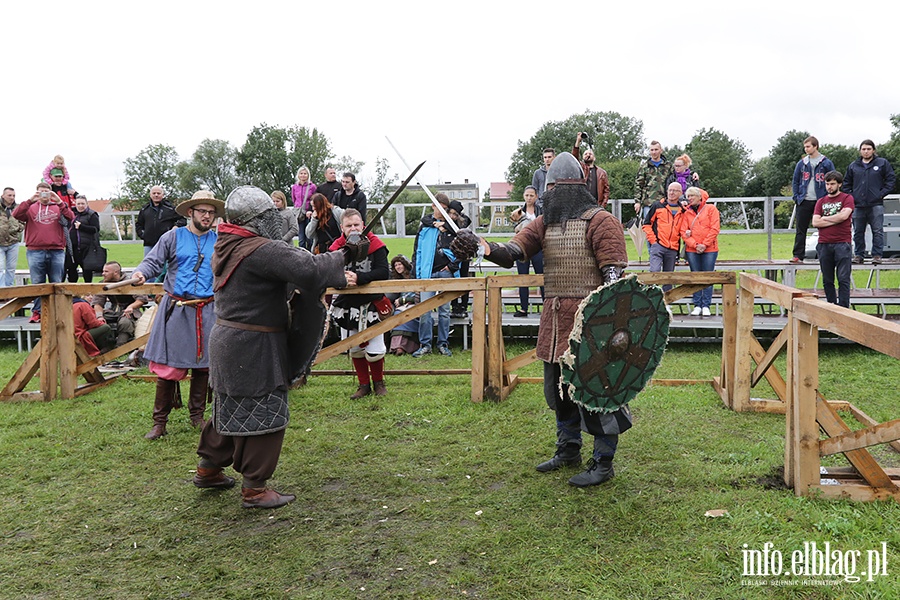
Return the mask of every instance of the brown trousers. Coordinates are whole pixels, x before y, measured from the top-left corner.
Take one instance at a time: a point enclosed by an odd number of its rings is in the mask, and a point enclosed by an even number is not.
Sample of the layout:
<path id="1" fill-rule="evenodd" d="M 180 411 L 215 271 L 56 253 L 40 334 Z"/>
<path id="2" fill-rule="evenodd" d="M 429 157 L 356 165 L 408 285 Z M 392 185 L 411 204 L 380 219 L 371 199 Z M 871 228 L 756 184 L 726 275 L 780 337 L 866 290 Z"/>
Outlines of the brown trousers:
<path id="1" fill-rule="evenodd" d="M 213 424 L 213 419 L 209 419 L 202 430 L 197 452 L 200 457 L 210 462 L 213 466 L 223 468 L 233 464 L 233 469 L 243 475 L 242 488 L 263 488 L 274 473 L 279 459 L 286 430 L 254 436 L 225 436 L 218 433 Z"/>

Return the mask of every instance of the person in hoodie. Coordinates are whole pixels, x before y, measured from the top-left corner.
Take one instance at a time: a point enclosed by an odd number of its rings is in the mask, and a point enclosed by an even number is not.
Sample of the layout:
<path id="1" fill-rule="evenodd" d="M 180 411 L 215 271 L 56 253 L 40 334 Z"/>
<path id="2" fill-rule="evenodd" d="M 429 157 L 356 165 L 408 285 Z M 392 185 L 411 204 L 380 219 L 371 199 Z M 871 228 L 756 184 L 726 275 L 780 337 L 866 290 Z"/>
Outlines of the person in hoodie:
<path id="1" fill-rule="evenodd" d="M 876 148 L 873 140 L 865 139 L 859 146 L 860 158 L 849 165 L 841 188 L 843 192 L 852 194 L 855 204 L 852 219 L 854 234 L 855 255 L 852 263 L 862 264 L 866 251 L 865 230 L 868 225 L 872 232 L 872 264 L 879 265 L 882 261 L 884 234 L 884 213 L 883 198 L 893 190 L 895 182 L 894 170 L 888 161 L 876 155 Z"/>
<path id="2" fill-rule="evenodd" d="M 684 241 L 691 272 L 706 271 L 714 271 L 718 252 L 717 238 L 720 230 L 720 214 L 716 207 L 708 202 L 709 194 L 704 190 L 691 186 L 684 192 L 689 202 L 681 221 L 681 236 Z M 711 316 L 710 308 L 712 296 L 712 285 L 693 294 L 694 309 L 691 316 Z"/>
<path id="3" fill-rule="evenodd" d="M 796 204 L 796 231 L 793 249 L 793 256 L 790 260 L 791 263 L 801 263 L 805 254 L 806 236 L 817 200 L 826 195 L 825 182 L 825 174 L 836 169 L 832 161 L 819 152 L 819 141 L 813 136 L 809 136 L 804 141 L 804 149 L 806 156 L 798 162 L 795 168 L 792 181 L 793 199 Z"/>
<path id="4" fill-rule="evenodd" d="M 38 184 L 34 195 L 13 210 L 12 217 L 23 223 L 25 228 L 26 255 L 30 272 L 30 280 L 32 284 L 63 282 L 66 250 L 66 239 L 65 230 L 74 219 L 74 215 L 67 203 L 51 190 L 51 186 L 42 181 Z M 41 300 L 39 296 L 34 302 L 31 322 L 40 322 Z"/>
<path id="5" fill-rule="evenodd" d="M 365 225 L 366 220 L 367 198 L 364 192 L 360 188 L 356 180 L 356 175 L 350 172 L 346 172 L 342 174 L 341 184 L 342 190 L 336 193 L 331 201 L 333 205 L 345 210 L 351 208 L 358 210 Z"/>

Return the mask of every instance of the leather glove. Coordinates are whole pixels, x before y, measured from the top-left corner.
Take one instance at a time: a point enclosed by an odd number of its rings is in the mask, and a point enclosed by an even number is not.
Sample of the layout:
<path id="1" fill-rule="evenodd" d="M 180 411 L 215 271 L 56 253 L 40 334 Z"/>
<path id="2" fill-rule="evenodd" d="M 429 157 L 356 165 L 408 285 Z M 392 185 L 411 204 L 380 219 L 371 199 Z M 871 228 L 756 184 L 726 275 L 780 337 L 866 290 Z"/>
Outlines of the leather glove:
<path id="1" fill-rule="evenodd" d="M 458 260 L 463 261 L 472 259 L 477 255 L 480 245 L 478 237 L 470 230 L 466 229 L 460 229 L 450 244 L 450 249 L 454 254 Z"/>
<path id="2" fill-rule="evenodd" d="M 342 248 L 344 255 L 345 264 L 349 265 L 356 262 L 362 262 L 368 256 L 369 248 L 369 242 L 368 237 L 363 237 L 354 232 L 349 235 L 345 244 Z"/>

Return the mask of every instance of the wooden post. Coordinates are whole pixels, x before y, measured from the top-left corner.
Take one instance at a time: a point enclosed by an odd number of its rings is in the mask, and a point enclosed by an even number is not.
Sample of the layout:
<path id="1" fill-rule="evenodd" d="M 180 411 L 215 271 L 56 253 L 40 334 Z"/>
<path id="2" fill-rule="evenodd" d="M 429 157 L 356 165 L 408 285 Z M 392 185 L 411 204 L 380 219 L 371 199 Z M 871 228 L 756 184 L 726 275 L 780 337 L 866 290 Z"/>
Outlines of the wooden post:
<path id="1" fill-rule="evenodd" d="M 486 323 L 487 283 L 485 280 L 485 289 L 472 291 L 472 345 L 471 402 L 482 402 L 484 398 L 486 382 L 485 371 L 486 349 Z"/>
<path id="2" fill-rule="evenodd" d="M 67 399 L 74 398 L 77 385 L 75 341 L 74 328 L 74 315 L 72 297 L 58 290 L 51 298 L 56 304 L 56 317 L 57 345 L 59 360 L 59 397 Z"/>
<path id="3" fill-rule="evenodd" d="M 810 487 L 820 483 L 819 436 L 819 429 L 816 418 L 816 408 L 819 366 L 818 361 L 818 328 L 800 319 L 792 310 L 790 317 L 792 332 L 788 357 L 787 378 L 790 383 L 789 390 L 789 417 L 793 428 L 791 441 L 786 440 L 786 446 L 793 445 L 792 472 L 793 487 L 796 495 L 806 495 Z M 789 477 L 786 464 L 785 478 Z"/>
<path id="4" fill-rule="evenodd" d="M 734 406 L 734 373 L 736 358 L 736 341 L 737 319 L 736 285 L 733 279 L 732 283 L 722 283 L 723 327 L 722 354 L 720 375 L 722 388 L 727 397 L 726 405 Z"/>
<path id="5" fill-rule="evenodd" d="M 502 298 L 502 287 L 498 277 L 492 276 L 487 278 L 488 326 L 487 384 L 484 395 L 488 399 L 494 401 L 500 401 L 502 396 L 503 380 L 503 363 L 504 345 L 502 331 L 502 315 L 503 311 Z"/>
<path id="6" fill-rule="evenodd" d="M 52 290 L 50 294 L 42 295 L 41 310 L 41 335 L 42 339 L 40 367 L 40 388 L 45 400 L 51 400 L 57 397 L 58 377 L 57 373 L 59 356 L 57 334 L 57 309 Z"/>
<path id="7" fill-rule="evenodd" d="M 734 373 L 732 377 L 733 390 L 730 395 L 722 396 L 727 406 L 736 411 L 745 411 L 749 408 L 751 383 L 750 374 L 752 370 L 750 346 L 753 335 L 754 297 L 753 292 L 741 286 L 739 290 L 739 302 L 737 308 L 737 319 L 735 337 L 735 352 Z"/>

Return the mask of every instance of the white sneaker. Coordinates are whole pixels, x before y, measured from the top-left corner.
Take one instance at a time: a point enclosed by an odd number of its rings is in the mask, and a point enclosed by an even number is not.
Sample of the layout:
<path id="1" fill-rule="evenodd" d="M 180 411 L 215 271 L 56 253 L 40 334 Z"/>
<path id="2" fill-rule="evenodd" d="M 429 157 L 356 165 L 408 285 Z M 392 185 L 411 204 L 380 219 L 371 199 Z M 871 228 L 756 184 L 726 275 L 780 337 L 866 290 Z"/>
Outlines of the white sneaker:
<path id="1" fill-rule="evenodd" d="M 704 307 L 703 309 L 702 307 L 702 316 L 711 316 L 711 312 L 709 308 L 708 307 Z"/>
<path id="2" fill-rule="evenodd" d="M 692 315 L 690 316 L 700 316 L 701 314 L 701 308 L 698 306 L 694 308 L 690 314 Z"/>

